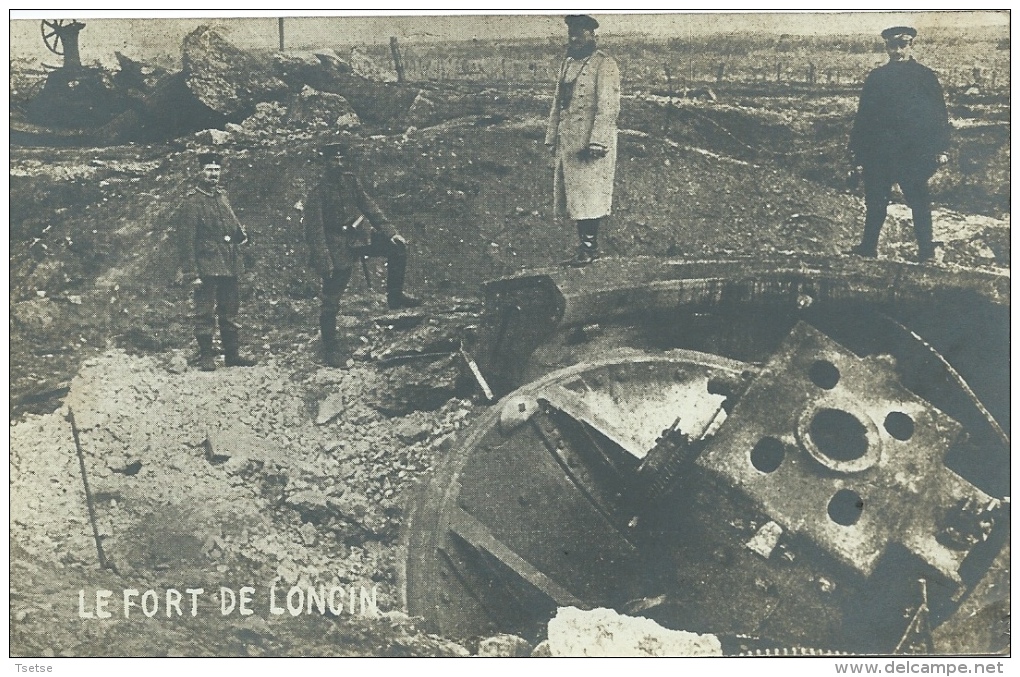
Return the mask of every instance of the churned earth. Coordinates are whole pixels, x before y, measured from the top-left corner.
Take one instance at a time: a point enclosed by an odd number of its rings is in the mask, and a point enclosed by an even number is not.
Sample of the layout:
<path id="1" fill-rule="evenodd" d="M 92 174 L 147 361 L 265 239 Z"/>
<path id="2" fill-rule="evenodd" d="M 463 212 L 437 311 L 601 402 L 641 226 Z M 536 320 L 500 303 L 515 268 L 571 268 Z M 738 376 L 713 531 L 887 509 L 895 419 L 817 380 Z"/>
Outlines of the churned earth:
<path id="1" fill-rule="evenodd" d="M 383 269 L 376 263 L 352 281 L 341 324 L 353 360 L 349 369 L 327 369 L 317 360 L 317 285 L 301 235 L 301 201 L 318 174 L 312 150 L 334 133 L 287 121 L 284 112 L 263 106 L 254 121 L 229 133 L 224 179 L 236 212 L 251 234 L 241 311 L 246 350 L 261 359 L 257 367 L 201 373 L 194 366 L 187 291 L 175 283 L 175 246 L 167 218 L 193 174 L 198 138 L 148 146 L 11 149 L 11 653 L 19 656 L 98 655 L 465 655 L 481 651 L 477 640 L 431 637 L 402 613 L 400 528 L 417 485 L 485 406 L 458 353 L 480 318 L 480 282 L 568 257 L 575 235 L 551 216 L 550 158 L 542 142 L 548 92 L 463 88 L 429 93 L 438 106 L 456 100 L 448 118 L 421 128 L 355 130 L 365 182 L 413 247 L 408 286 L 431 301 L 421 313 L 388 313 L 382 301 Z M 765 107 L 721 91 L 716 103 L 635 94 L 624 101 L 614 213 L 602 237 L 607 258 L 647 255 L 693 258 L 756 256 L 763 252 L 839 255 L 859 237 L 863 199 L 844 183 L 842 149 L 852 112 L 852 97 L 832 95 L 839 104 L 805 108 L 793 94 Z M 934 266 L 1009 268 L 1008 127 L 994 120 L 956 118 L 959 161 L 936 180 L 935 236 L 945 243 Z M 896 203 L 882 236 L 880 256 L 910 260 L 916 255 L 908 209 Z M 106 569 L 100 565 L 69 416 L 73 411 Z M 110 591 L 108 619 L 95 618 L 102 590 Z M 239 595 L 252 587 L 251 615 L 241 615 Z M 168 603 L 168 589 L 180 593 L 179 608 Z"/>

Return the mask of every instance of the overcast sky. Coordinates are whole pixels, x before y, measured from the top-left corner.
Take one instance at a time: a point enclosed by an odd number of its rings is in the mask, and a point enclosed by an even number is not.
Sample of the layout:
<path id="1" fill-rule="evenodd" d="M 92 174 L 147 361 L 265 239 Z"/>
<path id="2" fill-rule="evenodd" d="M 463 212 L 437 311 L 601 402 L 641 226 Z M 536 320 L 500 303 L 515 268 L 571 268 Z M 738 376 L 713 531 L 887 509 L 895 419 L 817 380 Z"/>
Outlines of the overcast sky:
<path id="1" fill-rule="evenodd" d="M 242 47 L 275 47 L 278 43 L 278 12 L 270 14 L 248 10 L 241 13 L 218 11 L 200 19 L 201 11 L 181 13 L 81 12 L 73 15 L 20 11 L 11 11 L 10 55 L 57 64 L 60 60 L 44 47 L 39 27 L 41 17 L 85 20 L 88 25 L 80 39 L 82 60 L 112 62 L 115 49 L 137 57 L 152 57 L 162 53 L 178 55 L 182 37 L 202 23 L 214 23 L 226 26 L 231 41 Z M 925 30 L 991 25 L 1009 27 L 1009 12 L 854 12 L 814 13 L 792 12 L 748 13 L 744 12 L 628 14 L 592 11 L 602 24 L 599 32 L 605 36 L 637 32 L 657 37 L 677 37 L 725 32 L 755 31 L 802 34 L 876 33 L 891 25 L 912 24 L 923 34 Z M 359 15 L 323 16 L 326 12 L 316 11 L 314 16 L 291 16 L 284 21 L 287 48 L 378 43 L 395 36 L 406 41 L 563 36 L 562 13 L 524 14 L 383 16 L 365 11 Z"/>

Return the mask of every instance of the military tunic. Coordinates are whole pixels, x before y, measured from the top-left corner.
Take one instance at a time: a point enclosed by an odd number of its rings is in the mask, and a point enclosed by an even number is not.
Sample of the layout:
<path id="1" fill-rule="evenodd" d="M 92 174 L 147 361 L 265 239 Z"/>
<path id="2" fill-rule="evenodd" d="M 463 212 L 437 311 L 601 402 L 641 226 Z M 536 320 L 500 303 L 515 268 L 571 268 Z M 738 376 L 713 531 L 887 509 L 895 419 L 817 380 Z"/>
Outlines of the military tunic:
<path id="1" fill-rule="evenodd" d="M 383 212 L 367 193 L 356 175 L 351 172 L 344 172 L 328 178 L 309 193 L 303 214 L 306 241 L 310 250 L 312 266 L 324 277 L 332 270 L 351 268 L 358 259 L 357 248 L 369 244 L 372 231 L 378 231 L 389 239 L 398 234 Z M 362 223 L 355 228 L 355 223 L 362 214 L 366 217 L 368 224 Z"/>
<path id="2" fill-rule="evenodd" d="M 341 296 L 349 281 L 355 264 L 363 257 L 385 257 L 387 261 L 387 292 L 394 293 L 402 289 L 407 263 L 406 245 L 393 242 L 397 232 L 384 213 L 365 190 L 354 172 L 331 172 L 308 195 L 303 216 L 306 242 L 309 248 L 311 264 L 322 278 L 322 317 L 328 320 L 337 316 Z M 361 216 L 366 218 L 356 225 Z"/>
<path id="3" fill-rule="evenodd" d="M 175 213 L 175 218 L 181 245 L 181 267 L 185 277 L 236 277 L 243 272 L 243 263 L 239 256 L 238 246 L 247 242 L 247 234 L 234 213 L 223 191 L 217 188 L 210 191 L 196 187 L 186 193 Z"/>
<path id="4" fill-rule="evenodd" d="M 174 215 L 181 251 L 181 269 L 185 279 L 196 278 L 202 282 L 195 289 L 195 309 L 194 324 L 196 336 L 211 335 L 215 329 L 217 316 L 221 332 L 236 332 L 240 329 L 237 320 L 239 301 L 237 278 L 243 271 L 243 262 L 239 254 L 239 245 L 248 242 L 247 234 L 231 208 L 224 192 L 217 187 L 210 191 L 197 187 L 186 193 Z"/>

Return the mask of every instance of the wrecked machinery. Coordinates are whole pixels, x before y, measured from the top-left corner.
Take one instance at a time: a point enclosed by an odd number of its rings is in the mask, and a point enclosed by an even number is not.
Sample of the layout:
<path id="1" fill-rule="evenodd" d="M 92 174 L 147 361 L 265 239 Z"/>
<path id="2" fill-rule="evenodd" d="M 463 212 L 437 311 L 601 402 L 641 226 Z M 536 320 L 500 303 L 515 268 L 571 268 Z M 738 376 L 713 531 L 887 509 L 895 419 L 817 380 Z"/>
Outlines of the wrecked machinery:
<path id="1" fill-rule="evenodd" d="M 43 39 L 51 52 L 63 56 L 63 66 L 44 65 L 47 74 L 39 90 L 30 94 L 23 106 L 12 107 L 12 139 L 19 144 L 107 144 L 160 141 L 210 129 L 223 131 L 227 125 L 241 123 L 264 105 L 279 103 L 290 110 L 288 121 L 307 125 L 316 104 L 328 127 L 359 124 L 363 121 L 383 125 L 406 115 L 421 90 L 403 84 L 372 80 L 329 49 L 318 52 L 313 60 L 299 55 L 242 49 L 229 42 L 219 29 L 204 24 L 183 37 L 180 55 L 181 70 L 174 71 L 115 52 L 119 67 L 115 70 L 82 65 L 78 47 L 79 35 L 87 24 L 74 20 L 46 20 L 41 25 Z"/>
<path id="2" fill-rule="evenodd" d="M 728 654 L 855 653 L 986 653 L 1008 650 L 1009 486 L 1008 274 L 885 261 L 789 259 L 687 262 L 645 259 L 604 261 L 587 268 L 541 271 L 487 283 L 485 330 L 474 349 L 483 378 L 500 399 L 460 442 L 424 489 L 409 518 L 405 589 L 407 608 L 447 636 L 468 637 L 499 631 L 539 639 L 558 606 L 609 607 L 677 629 L 716 634 Z"/>
<path id="3" fill-rule="evenodd" d="M 48 50 L 62 58 L 62 64 L 58 66 L 43 64 L 47 74 L 40 90 L 29 102 L 26 113 L 30 123 L 61 129 L 93 127 L 103 125 L 124 109 L 124 102 L 113 90 L 103 69 L 93 66 L 84 66 L 81 61 L 79 47 L 79 37 L 86 24 L 73 19 L 69 20 L 41 20 L 40 28 L 43 41 Z"/>
<path id="4" fill-rule="evenodd" d="M 219 128 L 250 113 L 258 101 L 269 100 L 288 87 L 271 72 L 270 59 L 248 54 L 230 44 L 212 28 L 203 25 L 185 37 L 181 50 L 182 69 L 176 72 L 135 60 L 117 51 L 118 70 L 83 65 L 79 53 L 79 35 L 87 25 L 76 20 L 44 20 L 41 25 L 43 40 L 50 51 L 63 57 L 62 67 L 43 64 L 47 74 L 41 89 L 26 102 L 23 118 L 12 114 L 12 140 L 21 143 L 69 144 L 164 140 L 208 128 Z"/>

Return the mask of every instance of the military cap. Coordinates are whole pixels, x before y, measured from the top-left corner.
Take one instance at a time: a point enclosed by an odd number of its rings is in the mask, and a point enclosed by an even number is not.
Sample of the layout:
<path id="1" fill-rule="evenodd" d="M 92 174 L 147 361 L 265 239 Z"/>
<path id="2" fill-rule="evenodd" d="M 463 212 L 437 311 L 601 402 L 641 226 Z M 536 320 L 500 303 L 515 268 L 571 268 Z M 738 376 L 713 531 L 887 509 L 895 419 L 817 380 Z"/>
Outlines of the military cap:
<path id="1" fill-rule="evenodd" d="M 884 40 L 888 41 L 907 38 L 908 37 L 912 39 L 916 37 L 917 31 L 913 27 L 901 26 L 897 26 L 888 28 L 882 31 L 881 36 Z"/>
<path id="2" fill-rule="evenodd" d="M 203 152 L 198 154 L 198 159 L 200 166 L 204 166 L 212 164 L 221 165 L 224 156 L 220 153 L 214 152 Z"/>
<path id="3" fill-rule="evenodd" d="M 597 20 L 588 15 L 567 15 L 565 18 L 565 22 L 569 29 L 590 30 L 595 30 L 599 28 L 599 24 Z"/>

